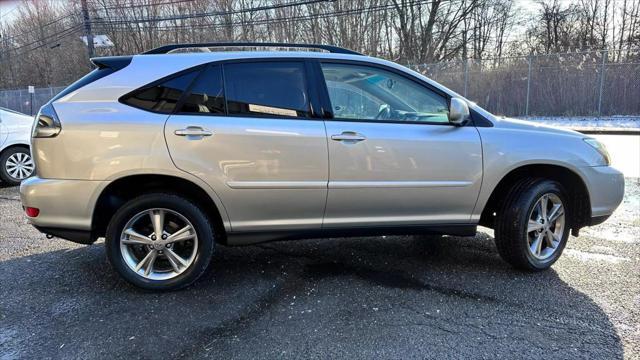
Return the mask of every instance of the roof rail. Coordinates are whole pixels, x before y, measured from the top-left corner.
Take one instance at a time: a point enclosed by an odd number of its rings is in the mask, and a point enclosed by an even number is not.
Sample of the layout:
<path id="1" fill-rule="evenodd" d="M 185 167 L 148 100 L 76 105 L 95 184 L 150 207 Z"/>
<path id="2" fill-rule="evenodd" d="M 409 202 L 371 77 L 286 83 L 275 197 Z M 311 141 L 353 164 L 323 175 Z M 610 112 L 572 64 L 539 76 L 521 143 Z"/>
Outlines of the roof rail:
<path id="1" fill-rule="evenodd" d="M 363 55 L 363 54 L 347 49 L 331 45 L 309 44 L 291 43 L 263 42 L 216 42 L 212 43 L 198 43 L 176 44 L 167 45 L 155 48 L 142 53 L 143 54 L 165 54 L 176 49 L 189 48 L 200 48 L 223 47 L 279 47 L 298 48 L 319 49 L 334 53 L 356 55 Z"/>

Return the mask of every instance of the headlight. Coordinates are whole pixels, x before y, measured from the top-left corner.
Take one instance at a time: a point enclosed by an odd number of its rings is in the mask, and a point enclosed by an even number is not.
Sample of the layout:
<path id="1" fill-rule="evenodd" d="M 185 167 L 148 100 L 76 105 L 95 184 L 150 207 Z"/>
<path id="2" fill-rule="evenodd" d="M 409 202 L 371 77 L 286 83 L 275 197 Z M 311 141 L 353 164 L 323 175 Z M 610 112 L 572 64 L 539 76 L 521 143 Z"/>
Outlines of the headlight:
<path id="1" fill-rule="evenodd" d="M 611 161 L 610 155 L 609 154 L 604 144 L 593 138 L 584 138 L 583 140 L 588 144 L 594 148 L 603 157 L 604 165 L 610 165 Z"/>

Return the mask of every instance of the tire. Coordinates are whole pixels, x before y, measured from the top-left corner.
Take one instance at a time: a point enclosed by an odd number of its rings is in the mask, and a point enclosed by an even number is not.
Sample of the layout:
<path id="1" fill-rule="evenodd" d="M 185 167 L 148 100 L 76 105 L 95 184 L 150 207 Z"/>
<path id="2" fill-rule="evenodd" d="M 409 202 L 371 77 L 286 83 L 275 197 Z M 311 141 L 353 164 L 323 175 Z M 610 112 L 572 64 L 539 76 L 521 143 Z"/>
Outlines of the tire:
<path id="1" fill-rule="evenodd" d="M 13 147 L 6 150 L 0 154 L 0 179 L 6 184 L 13 186 L 19 185 L 21 181 L 33 175 L 35 168 L 29 149 L 21 146 L 17 147 Z"/>
<path id="2" fill-rule="evenodd" d="M 195 282 L 206 270 L 211 260 L 214 248 L 214 232 L 209 219 L 201 209 L 185 198 L 173 194 L 159 193 L 151 193 L 134 198 L 123 205 L 113 216 L 106 230 L 106 252 L 111 265 L 126 281 L 138 287 L 149 290 L 166 291 L 181 289 Z M 161 222 L 164 236 L 156 236 L 155 226 Z M 169 243 L 172 238 L 184 240 Z M 157 220 L 155 225 L 152 219 Z"/>
<path id="3" fill-rule="evenodd" d="M 528 271 L 539 271 L 547 269 L 559 258 L 568 240 L 570 229 L 570 210 L 565 191 L 559 182 L 540 178 L 534 179 L 524 179 L 516 183 L 509 191 L 498 212 L 495 225 L 495 242 L 499 253 L 504 260 L 516 268 Z M 546 212 L 542 212 L 543 203 L 547 205 Z M 560 207 L 553 213 L 558 205 L 559 201 Z"/>

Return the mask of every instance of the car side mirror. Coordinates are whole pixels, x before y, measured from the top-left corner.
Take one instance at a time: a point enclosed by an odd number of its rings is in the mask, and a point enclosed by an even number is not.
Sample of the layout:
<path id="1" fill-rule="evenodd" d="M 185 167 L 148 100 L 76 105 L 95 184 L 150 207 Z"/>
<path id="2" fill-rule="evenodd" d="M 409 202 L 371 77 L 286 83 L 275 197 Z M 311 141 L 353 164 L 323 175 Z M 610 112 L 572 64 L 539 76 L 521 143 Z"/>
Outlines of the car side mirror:
<path id="1" fill-rule="evenodd" d="M 467 121 L 469 119 L 470 115 L 469 109 L 467 103 L 463 100 L 459 98 L 451 98 L 450 103 L 449 114 L 448 118 L 450 123 L 455 125 L 460 126 L 464 125 Z"/>

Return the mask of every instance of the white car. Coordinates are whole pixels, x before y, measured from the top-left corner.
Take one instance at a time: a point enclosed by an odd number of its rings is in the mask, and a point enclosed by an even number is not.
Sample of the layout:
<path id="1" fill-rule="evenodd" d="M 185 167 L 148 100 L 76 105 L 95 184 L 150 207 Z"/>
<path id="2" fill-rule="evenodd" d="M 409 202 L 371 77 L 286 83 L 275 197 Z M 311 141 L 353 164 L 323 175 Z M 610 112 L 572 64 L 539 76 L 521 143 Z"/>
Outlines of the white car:
<path id="1" fill-rule="evenodd" d="M 33 121 L 33 117 L 11 110 L 0 107 L 0 179 L 4 184 L 17 185 L 23 180 L 34 174 L 35 166 L 30 153 L 30 134 Z"/>

